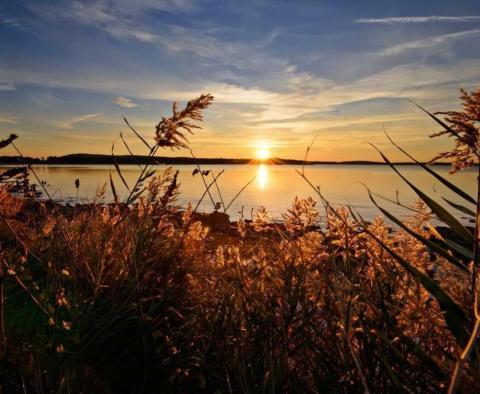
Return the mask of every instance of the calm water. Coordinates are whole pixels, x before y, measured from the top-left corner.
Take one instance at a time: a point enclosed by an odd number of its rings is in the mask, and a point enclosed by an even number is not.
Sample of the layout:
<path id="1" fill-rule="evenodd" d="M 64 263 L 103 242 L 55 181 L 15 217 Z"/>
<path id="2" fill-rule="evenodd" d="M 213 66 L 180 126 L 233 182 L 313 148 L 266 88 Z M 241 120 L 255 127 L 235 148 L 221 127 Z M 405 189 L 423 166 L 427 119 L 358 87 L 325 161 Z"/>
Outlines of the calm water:
<path id="1" fill-rule="evenodd" d="M 288 209 L 294 197 L 315 197 L 315 194 L 300 176 L 295 172 L 296 166 L 255 165 L 211 165 L 203 167 L 217 173 L 223 169 L 224 173 L 218 180 L 223 199 L 227 204 L 245 184 L 255 176 L 255 180 L 245 189 L 229 210 L 231 217 L 236 218 L 243 207 L 245 217 L 249 218 L 251 210 L 265 205 L 273 219 L 280 219 L 282 214 Z M 389 167 L 381 165 L 370 166 L 366 165 L 317 165 L 306 167 L 306 174 L 315 185 L 319 185 L 324 196 L 334 204 L 351 204 L 369 219 L 378 213 L 368 198 L 367 192 L 360 182 L 365 183 L 375 192 L 395 200 L 397 190 L 401 203 L 411 203 L 415 197 L 411 191 Z M 75 179 L 81 180 L 77 198 L 87 201 L 92 199 L 97 189 L 106 183 L 107 198 L 112 198 L 108 184 L 110 167 L 101 165 L 70 165 L 68 166 L 39 166 L 35 167 L 40 178 L 48 183 L 48 188 L 55 198 L 66 200 L 76 198 Z M 441 201 L 441 196 L 460 202 L 438 182 L 421 169 L 410 166 L 398 166 L 402 173 L 436 200 Z M 178 165 L 182 193 L 178 203 L 183 206 L 189 201 L 195 204 L 201 196 L 205 189 L 200 175 L 192 176 L 192 172 L 195 167 L 191 165 Z M 439 166 L 434 169 L 474 196 L 475 188 L 475 170 L 471 169 L 452 176 L 448 175 L 448 166 Z M 122 166 L 123 175 L 131 185 L 138 174 L 138 166 Z M 212 211 L 212 203 L 207 195 L 199 207 L 203 211 Z M 400 207 L 384 202 L 391 211 L 399 215 L 406 214 Z M 127 194 L 120 181 L 115 177 L 118 194 Z M 211 191 L 215 201 L 220 201 L 216 188 L 212 186 Z M 159 166 L 158 171 L 166 167 Z"/>

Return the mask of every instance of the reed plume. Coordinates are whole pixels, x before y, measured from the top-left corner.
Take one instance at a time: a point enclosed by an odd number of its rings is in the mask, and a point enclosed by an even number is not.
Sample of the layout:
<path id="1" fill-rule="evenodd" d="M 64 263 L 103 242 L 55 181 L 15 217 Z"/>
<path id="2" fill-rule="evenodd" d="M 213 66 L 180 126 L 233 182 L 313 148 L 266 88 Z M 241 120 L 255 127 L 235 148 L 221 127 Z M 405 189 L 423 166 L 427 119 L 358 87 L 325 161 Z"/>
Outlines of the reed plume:
<path id="1" fill-rule="evenodd" d="M 185 131 L 193 135 L 193 130 L 201 128 L 200 126 L 194 124 L 192 121 L 203 121 L 203 116 L 202 111 L 212 104 L 213 100 L 213 96 L 209 94 L 203 94 L 195 99 L 188 102 L 186 106 L 183 110 L 178 111 L 176 103 L 173 103 L 172 111 L 173 115 L 168 118 L 162 117 L 162 119 L 155 128 L 155 140 L 157 145 L 161 147 L 168 147 L 172 149 L 188 148 L 188 140 L 185 134 Z"/>
<path id="2" fill-rule="evenodd" d="M 455 111 L 437 112 L 437 114 L 446 116 L 445 121 L 448 126 L 441 131 L 432 135 L 431 137 L 444 136 L 455 138 L 455 145 L 452 150 L 441 153 L 432 159 L 432 162 L 442 159 L 447 159 L 452 161 L 451 172 L 454 173 L 460 170 L 471 167 L 476 163 L 480 163 L 480 88 L 470 93 L 461 88 L 461 94 L 460 98 L 463 107 L 463 111 Z"/>

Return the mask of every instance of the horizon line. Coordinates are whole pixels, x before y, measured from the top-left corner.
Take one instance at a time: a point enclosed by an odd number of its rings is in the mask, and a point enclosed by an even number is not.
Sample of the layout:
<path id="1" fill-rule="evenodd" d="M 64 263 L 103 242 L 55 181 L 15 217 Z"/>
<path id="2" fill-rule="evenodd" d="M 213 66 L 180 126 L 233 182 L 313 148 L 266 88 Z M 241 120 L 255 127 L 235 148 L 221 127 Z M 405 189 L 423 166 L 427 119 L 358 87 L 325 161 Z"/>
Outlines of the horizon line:
<path id="1" fill-rule="evenodd" d="M 80 165 L 104 165 L 117 163 L 121 165 L 130 165 L 143 164 L 147 162 L 154 164 L 224 164 L 234 165 L 255 164 L 280 165 L 304 165 L 327 164 L 376 165 L 389 165 L 383 161 L 365 160 L 306 160 L 282 158 L 274 157 L 266 159 L 214 157 L 165 156 L 150 157 L 146 155 L 115 155 L 115 160 L 109 154 L 81 153 L 72 153 L 59 156 L 35 157 L 23 157 L 16 155 L 6 155 L 0 156 L 0 164 L 17 165 L 51 164 Z M 451 165 L 451 162 L 420 162 L 421 164 L 434 165 Z M 408 161 L 397 161 L 391 163 L 397 165 L 416 165 L 416 162 Z"/>

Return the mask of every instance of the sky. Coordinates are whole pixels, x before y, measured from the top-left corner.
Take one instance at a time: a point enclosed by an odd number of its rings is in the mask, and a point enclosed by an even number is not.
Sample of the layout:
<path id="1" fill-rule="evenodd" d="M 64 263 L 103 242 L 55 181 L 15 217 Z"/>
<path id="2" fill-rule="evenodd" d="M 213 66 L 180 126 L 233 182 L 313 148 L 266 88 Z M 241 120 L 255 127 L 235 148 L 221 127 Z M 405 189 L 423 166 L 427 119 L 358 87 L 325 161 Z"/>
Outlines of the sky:
<path id="1" fill-rule="evenodd" d="M 118 155 L 125 153 L 117 140 L 121 130 L 135 153 L 146 154 L 144 147 L 128 130 L 122 119 L 123 115 L 148 139 L 154 137 L 154 127 L 162 117 L 170 115 L 173 100 L 181 105 L 204 92 L 215 96 L 214 105 L 206 111 L 202 129 L 189 139 L 196 157 L 253 157 L 261 147 L 275 157 L 302 159 L 309 144 L 316 138 L 309 155 L 311 160 L 379 160 L 378 155 L 368 143 L 375 143 L 395 160 L 404 159 L 390 147 L 383 133 L 384 127 L 395 140 L 421 160 L 427 160 L 450 146 L 450 141 L 428 138 L 438 127 L 408 100 L 410 99 L 432 111 L 459 109 L 459 88 L 476 89 L 480 81 L 480 4 L 479 0 L 437 1 L 247 0 L 97 0 L 87 1 L 31 0 L 0 0 L 0 137 L 13 132 L 20 136 L 18 145 L 26 155 L 39 157 L 72 153 L 109 153 L 115 141 Z M 186 155 L 190 153 L 164 151 L 162 155 Z"/>

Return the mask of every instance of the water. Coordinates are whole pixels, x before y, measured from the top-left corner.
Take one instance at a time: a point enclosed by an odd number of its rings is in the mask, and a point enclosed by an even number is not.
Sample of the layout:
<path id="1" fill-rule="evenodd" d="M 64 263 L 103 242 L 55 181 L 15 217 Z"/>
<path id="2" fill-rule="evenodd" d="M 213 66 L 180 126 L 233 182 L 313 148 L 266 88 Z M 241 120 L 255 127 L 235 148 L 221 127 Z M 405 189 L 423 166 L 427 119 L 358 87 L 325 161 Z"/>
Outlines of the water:
<path id="1" fill-rule="evenodd" d="M 294 170 L 302 167 L 283 165 L 209 165 L 203 167 L 218 174 L 221 170 L 225 170 L 218 182 L 225 205 L 254 177 L 254 181 L 247 187 L 232 205 L 228 212 L 232 218 L 237 218 L 242 209 L 246 218 L 250 218 L 251 210 L 263 206 L 267 208 L 273 220 L 279 220 L 289 207 L 295 196 L 318 198 L 306 182 Z M 305 173 L 314 185 L 319 185 L 322 193 L 332 204 L 350 204 L 369 220 L 379 213 L 369 199 L 363 181 L 372 191 L 395 200 L 397 192 L 401 203 L 409 204 L 414 201 L 415 195 L 409 188 L 387 165 L 315 165 L 306 167 Z M 35 170 L 41 179 L 47 182 L 47 188 L 55 198 L 65 200 L 76 199 L 77 193 L 74 183 L 77 178 L 81 181 L 77 197 L 83 201 L 91 201 L 98 188 L 106 184 L 106 198 L 112 200 L 109 182 L 110 166 L 98 165 L 51 165 L 49 166 L 35 166 Z M 405 165 L 397 167 L 406 177 L 437 201 L 442 202 L 441 196 L 463 204 L 464 203 L 420 168 Z M 182 194 L 177 204 L 184 207 L 189 202 L 196 204 L 205 190 L 202 179 L 199 175 L 192 176 L 194 165 L 177 165 Z M 434 169 L 471 195 L 475 195 L 475 183 L 476 169 L 470 169 L 452 176 L 448 174 L 449 166 L 439 166 Z M 139 172 L 138 166 L 121 166 L 125 178 L 129 184 L 133 184 Z M 405 210 L 387 202 L 381 203 L 393 213 L 402 216 L 406 214 Z M 207 195 L 200 205 L 200 211 L 209 212 L 213 210 L 212 202 Z M 124 197 L 127 193 L 119 178 L 114 175 L 117 192 Z M 220 201 L 216 187 L 210 189 L 215 202 Z M 461 219 L 464 214 L 459 212 L 455 215 Z M 166 166 L 158 166 L 160 172 Z"/>

